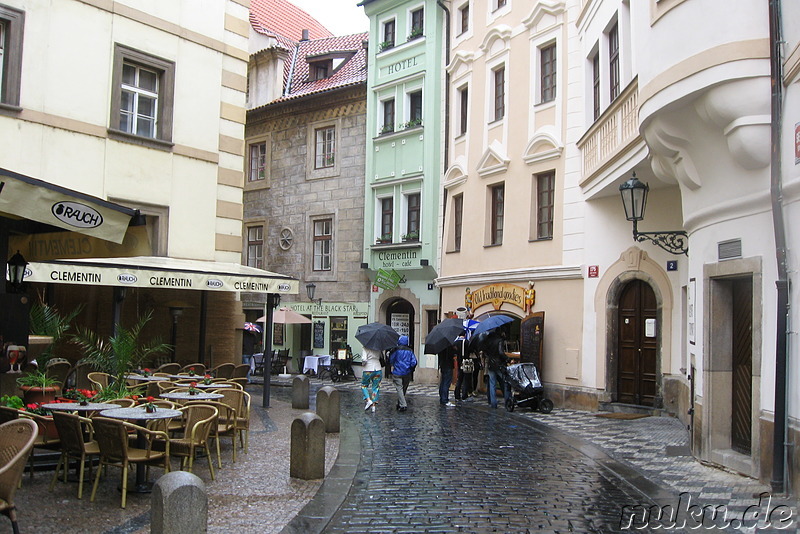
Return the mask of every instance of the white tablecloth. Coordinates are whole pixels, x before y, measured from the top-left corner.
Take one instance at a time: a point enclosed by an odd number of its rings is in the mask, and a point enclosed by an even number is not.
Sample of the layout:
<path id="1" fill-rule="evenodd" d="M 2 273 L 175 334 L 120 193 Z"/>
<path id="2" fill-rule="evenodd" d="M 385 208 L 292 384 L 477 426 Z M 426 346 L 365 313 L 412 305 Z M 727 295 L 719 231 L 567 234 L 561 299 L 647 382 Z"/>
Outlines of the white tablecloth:
<path id="1" fill-rule="evenodd" d="M 309 370 L 314 371 L 312 372 L 317 373 L 319 366 L 330 366 L 331 362 L 331 355 L 312 355 L 310 356 L 306 356 L 304 360 L 304 364 L 303 373 Z"/>

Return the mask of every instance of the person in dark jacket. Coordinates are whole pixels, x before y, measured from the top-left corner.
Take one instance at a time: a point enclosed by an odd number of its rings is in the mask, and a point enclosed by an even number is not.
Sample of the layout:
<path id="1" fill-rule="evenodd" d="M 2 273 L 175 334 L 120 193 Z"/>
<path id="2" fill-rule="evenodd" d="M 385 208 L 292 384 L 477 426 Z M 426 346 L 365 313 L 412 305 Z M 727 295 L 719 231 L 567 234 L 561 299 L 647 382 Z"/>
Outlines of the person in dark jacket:
<path id="1" fill-rule="evenodd" d="M 487 396 L 489 404 L 493 408 L 497 408 L 496 389 L 499 382 L 504 392 L 504 400 L 507 402 L 511 394 L 510 387 L 506 384 L 504 369 L 507 365 L 509 359 L 505 353 L 505 336 L 503 332 L 492 331 L 484 343 L 484 351 L 486 358 L 486 366 L 489 378 Z"/>
<path id="2" fill-rule="evenodd" d="M 439 394 L 440 400 L 442 406 L 452 407 L 456 405 L 449 400 L 449 389 L 452 381 L 454 366 L 454 361 L 457 354 L 455 345 L 451 345 L 438 354 L 438 365 L 440 372 Z"/>
<path id="3" fill-rule="evenodd" d="M 398 346 L 391 350 L 389 357 L 393 382 L 395 386 L 398 397 L 397 410 L 403 412 L 407 411 L 407 403 L 405 397 L 407 389 L 413 375 L 413 372 L 418 362 L 416 357 L 409 345 L 409 340 L 408 336 L 404 335 L 398 339 Z"/>

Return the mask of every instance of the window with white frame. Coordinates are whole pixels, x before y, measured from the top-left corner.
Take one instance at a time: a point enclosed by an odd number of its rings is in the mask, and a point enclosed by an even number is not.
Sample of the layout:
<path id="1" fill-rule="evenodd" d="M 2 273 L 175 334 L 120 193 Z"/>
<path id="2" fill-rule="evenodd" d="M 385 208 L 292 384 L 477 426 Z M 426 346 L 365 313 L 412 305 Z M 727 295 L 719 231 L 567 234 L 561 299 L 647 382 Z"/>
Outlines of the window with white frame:
<path id="1" fill-rule="evenodd" d="M 490 230 L 490 245 L 500 245 L 503 241 L 504 215 L 504 201 L 505 191 L 504 184 L 502 183 L 490 187 L 490 207 L 491 211 Z"/>
<path id="2" fill-rule="evenodd" d="M 21 75 L 24 22 L 24 12 L 4 5 L 0 5 L 0 104 L 6 104 L 12 106 L 18 106 L 20 102 Z"/>
<path id="3" fill-rule="evenodd" d="M 410 127 L 417 126 L 422 124 L 423 111 L 422 106 L 423 106 L 422 89 L 408 93 L 408 100 L 409 120 L 407 126 Z"/>
<path id="4" fill-rule="evenodd" d="M 174 77 L 175 63 L 138 51 L 116 43 L 112 83 L 112 130 L 143 138 L 148 138 L 171 142 L 174 86 Z"/>
<path id="5" fill-rule="evenodd" d="M 256 226 L 247 226 L 247 256 L 246 260 L 247 266 L 261 269 L 264 267 L 263 260 L 263 226 L 260 225 Z"/>
<path id="6" fill-rule="evenodd" d="M 459 90 L 459 134 L 461 135 L 466 134 L 468 128 L 469 108 L 469 91 L 468 86 L 465 86 Z"/>
<path id="7" fill-rule="evenodd" d="M 408 38 L 409 41 L 422 36 L 424 32 L 424 8 L 421 7 L 412 11 L 411 10 L 410 23 L 410 32 Z"/>
<path id="8" fill-rule="evenodd" d="M 552 239 L 553 235 L 553 222 L 555 191 L 555 171 L 548 172 L 536 175 L 536 187 L 537 201 L 536 212 L 537 222 L 536 239 Z"/>
<path id="9" fill-rule="evenodd" d="M 327 218 L 313 221 L 313 271 L 330 271 L 332 268 L 333 243 L 332 238 L 332 219 Z"/>
<path id="10" fill-rule="evenodd" d="M 265 140 L 261 142 L 253 143 L 249 145 L 249 167 L 248 182 L 256 182 L 266 180 L 267 144 Z"/>
<path id="11" fill-rule="evenodd" d="M 333 167 L 335 163 L 335 126 L 328 126 L 323 128 L 319 128 L 315 130 L 315 168 L 317 169 Z"/>
<path id="12" fill-rule="evenodd" d="M 419 239 L 420 226 L 421 206 L 420 200 L 421 198 L 420 193 L 414 193 L 406 195 L 406 234 L 404 235 L 404 239 L 413 241 Z"/>
<path id="13" fill-rule="evenodd" d="M 557 68 L 556 63 L 556 44 L 553 43 L 540 49 L 540 84 L 541 88 L 540 95 L 540 103 L 549 102 L 555 99 L 556 95 L 557 82 L 556 75 Z"/>
<path id="14" fill-rule="evenodd" d="M 494 0 L 494 9 L 496 10 L 506 6 L 507 4 L 507 0 Z"/>
<path id="15" fill-rule="evenodd" d="M 469 2 L 458 9 L 458 13 L 457 17 L 458 21 L 458 36 L 469 31 L 469 19 L 470 11 Z"/>
<path id="16" fill-rule="evenodd" d="M 383 40 L 380 45 L 380 50 L 382 50 L 393 47 L 396 42 L 396 23 L 394 19 L 383 22 L 382 33 Z"/>
<path id="17" fill-rule="evenodd" d="M 393 238 L 393 224 L 394 214 L 393 197 L 387 197 L 379 199 L 380 211 L 380 230 L 379 239 L 388 242 L 392 242 Z"/>
<path id="18" fill-rule="evenodd" d="M 394 132 L 395 112 L 395 100 L 393 98 L 382 101 L 382 118 L 381 133 Z"/>
<path id="19" fill-rule="evenodd" d="M 592 92 L 593 116 L 594 120 L 599 119 L 601 107 L 600 76 L 600 55 L 598 51 L 591 59 L 592 69 Z"/>
<path id="20" fill-rule="evenodd" d="M 609 65 L 609 99 L 611 103 L 619 96 L 620 90 L 619 35 L 618 28 L 618 24 L 614 23 L 607 35 L 608 43 Z"/>
<path id="21" fill-rule="evenodd" d="M 492 92 L 494 108 L 494 113 L 493 120 L 496 121 L 503 119 L 505 114 L 505 66 L 501 64 L 501 66 L 493 70 L 492 76 L 493 84 L 493 90 Z"/>

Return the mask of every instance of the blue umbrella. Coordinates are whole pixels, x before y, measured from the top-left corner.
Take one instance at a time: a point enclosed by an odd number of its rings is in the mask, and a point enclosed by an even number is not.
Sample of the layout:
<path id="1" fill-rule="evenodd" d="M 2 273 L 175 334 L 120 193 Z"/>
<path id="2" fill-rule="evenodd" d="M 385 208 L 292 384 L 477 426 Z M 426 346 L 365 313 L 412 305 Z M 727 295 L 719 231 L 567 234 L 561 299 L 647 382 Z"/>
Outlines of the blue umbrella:
<path id="1" fill-rule="evenodd" d="M 505 315 L 493 315 L 481 321 L 479 325 L 475 328 L 472 335 L 476 336 L 484 332 L 487 332 L 508 323 L 513 322 L 513 318 Z"/>

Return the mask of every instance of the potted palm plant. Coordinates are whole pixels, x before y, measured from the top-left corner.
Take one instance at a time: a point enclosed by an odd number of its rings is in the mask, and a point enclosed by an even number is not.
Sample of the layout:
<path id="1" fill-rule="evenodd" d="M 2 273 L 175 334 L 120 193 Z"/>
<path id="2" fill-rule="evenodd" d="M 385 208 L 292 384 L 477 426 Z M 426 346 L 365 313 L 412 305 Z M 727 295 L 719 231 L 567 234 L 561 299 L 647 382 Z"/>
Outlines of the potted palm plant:
<path id="1" fill-rule="evenodd" d="M 40 369 L 45 369 L 47 362 L 53 358 L 55 349 L 64 338 L 71 327 L 72 322 L 82 310 L 82 305 L 77 306 L 74 310 L 66 314 L 61 314 L 58 309 L 45 303 L 41 297 L 32 305 L 29 314 L 29 346 L 28 355 L 30 359 L 35 359 Z"/>
<path id="2" fill-rule="evenodd" d="M 142 362 L 155 355 L 166 352 L 172 347 L 168 344 L 162 343 L 157 338 L 145 343 L 141 340 L 143 329 L 152 317 L 152 311 L 147 311 L 135 325 L 129 328 L 118 325 L 116 334 L 107 338 L 103 338 L 93 331 L 83 328 L 78 328 L 77 333 L 71 337 L 72 342 L 78 345 L 84 351 L 84 359 L 100 371 L 108 373 L 114 377 L 114 381 L 102 393 L 101 397 L 106 399 L 113 395 L 124 397 L 130 394 L 124 377 L 140 366 Z"/>

